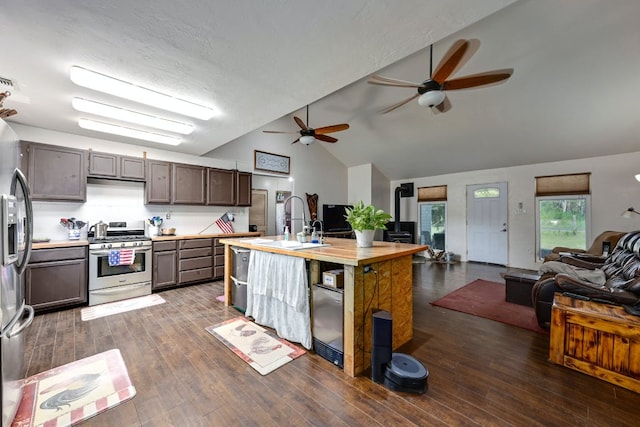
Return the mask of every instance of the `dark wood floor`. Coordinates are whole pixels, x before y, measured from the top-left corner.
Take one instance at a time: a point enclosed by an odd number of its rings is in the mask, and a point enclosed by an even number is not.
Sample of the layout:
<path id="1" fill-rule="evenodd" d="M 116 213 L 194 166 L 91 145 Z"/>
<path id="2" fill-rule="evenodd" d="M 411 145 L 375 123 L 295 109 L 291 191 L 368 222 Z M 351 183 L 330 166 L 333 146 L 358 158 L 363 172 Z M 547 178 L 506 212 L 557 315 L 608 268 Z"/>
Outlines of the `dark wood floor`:
<path id="1" fill-rule="evenodd" d="M 428 393 L 421 395 L 392 392 L 364 376 L 351 378 L 327 361 L 310 352 L 266 376 L 261 376 L 205 331 L 206 327 L 240 314 L 215 299 L 222 294 L 222 283 L 218 282 L 162 292 L 166 304 L 84 322 L 80 318 L 80 308 L 37 316 L 27 335 L 28 376 L 114 347 L 120 349 L 137 392 L 137 397 L 86 422 L 90 426 L 281 426 L 297 425 L 334 426 L 476 425 L 553 426 L 610 426 L 637 425 L 640 395 L 591 377 L 547 362 L 548 336 L 430 305 L 432 301 L 477 278 L 499 281 L 504 268 L 477 264 L 440 265 L 428 263 L 414 265 L 414 340 L 401 349 L 423 362 L 430 372 Z"/>

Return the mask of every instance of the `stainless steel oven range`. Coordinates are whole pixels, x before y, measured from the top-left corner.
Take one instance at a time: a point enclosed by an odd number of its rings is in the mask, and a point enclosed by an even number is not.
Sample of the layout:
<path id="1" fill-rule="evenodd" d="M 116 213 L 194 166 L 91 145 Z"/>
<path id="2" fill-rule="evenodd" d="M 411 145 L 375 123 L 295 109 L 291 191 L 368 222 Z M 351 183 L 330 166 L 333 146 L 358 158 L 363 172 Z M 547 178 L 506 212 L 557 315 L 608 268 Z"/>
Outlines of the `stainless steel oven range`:
<path id="1" fill-rule="evenodd" d="M 118 222 L 110 222 L 105 238 L 96 238 L 91 231 L 88 235 L 89 245 L 89 306 L 105 303 L 151 294 L 152 266 L 152 243 L 150 238 L 145 236 L 144 221 L 134 223 Z"/>

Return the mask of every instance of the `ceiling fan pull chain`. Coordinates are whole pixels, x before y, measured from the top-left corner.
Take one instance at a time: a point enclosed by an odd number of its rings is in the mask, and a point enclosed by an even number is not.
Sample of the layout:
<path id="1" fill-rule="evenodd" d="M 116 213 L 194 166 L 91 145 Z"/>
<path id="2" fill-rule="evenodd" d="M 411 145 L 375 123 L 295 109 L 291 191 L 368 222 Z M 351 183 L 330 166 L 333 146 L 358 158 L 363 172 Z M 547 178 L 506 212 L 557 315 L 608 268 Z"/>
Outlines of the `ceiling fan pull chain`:
<path id="1" fill-rule="evenodd" d="M 433 69 L 432 71 L 433 61 L 433 44 L 431 44 L 430 46 L 430 50 L 429 69 L 429 79 L 433 78 L 432 77 Z"/>

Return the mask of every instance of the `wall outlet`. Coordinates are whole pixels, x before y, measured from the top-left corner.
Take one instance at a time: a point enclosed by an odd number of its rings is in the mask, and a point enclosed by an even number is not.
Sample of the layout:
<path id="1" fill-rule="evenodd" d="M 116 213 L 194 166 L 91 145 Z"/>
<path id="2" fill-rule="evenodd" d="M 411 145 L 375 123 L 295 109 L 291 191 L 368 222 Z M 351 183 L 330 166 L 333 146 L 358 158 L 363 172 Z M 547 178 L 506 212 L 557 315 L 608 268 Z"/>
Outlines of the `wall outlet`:
<path id="1" fill-rule="evenodd" d="M 171 212 L 167 212 L 166 214 L 166 218 L 167 220 L 171 219 Z"/>

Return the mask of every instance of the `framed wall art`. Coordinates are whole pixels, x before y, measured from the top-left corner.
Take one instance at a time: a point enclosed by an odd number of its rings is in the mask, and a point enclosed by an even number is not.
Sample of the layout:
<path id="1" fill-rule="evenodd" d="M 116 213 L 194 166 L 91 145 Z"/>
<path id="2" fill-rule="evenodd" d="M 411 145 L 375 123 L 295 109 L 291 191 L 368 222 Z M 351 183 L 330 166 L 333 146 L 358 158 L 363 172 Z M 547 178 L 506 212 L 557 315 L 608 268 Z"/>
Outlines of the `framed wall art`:
<path id="1" fill-rule="evenodd" d="M 254 150 L 254 167 L 256 170 L 260 170 L 284 174 L 290 174 L 290 157 L 256 150 Z"/>

